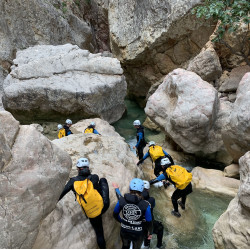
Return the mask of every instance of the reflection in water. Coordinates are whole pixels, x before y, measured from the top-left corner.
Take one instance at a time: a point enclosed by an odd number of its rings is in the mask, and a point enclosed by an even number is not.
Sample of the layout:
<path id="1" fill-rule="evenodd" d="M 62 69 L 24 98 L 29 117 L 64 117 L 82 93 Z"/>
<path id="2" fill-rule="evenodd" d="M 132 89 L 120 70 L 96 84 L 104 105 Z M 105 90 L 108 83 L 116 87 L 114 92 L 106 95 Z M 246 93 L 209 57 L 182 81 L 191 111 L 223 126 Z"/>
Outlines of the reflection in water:
<path id="1" fill-rule="evenodd" d="M 180 225 L 184 224 L 173 229 L 173 226 L 169 227 L 166 217 L 171 216 L 172 205 L 170 201 L 166 202 L 166 197 L 163 190 L 151 188 L 150 195 L 156 198 L 156 206 L 154 213 L 157 220 L 162 221 L 165 227 L 164 240 L 164 244 L 165 248 L 194 249 L 201 249 L 214 248 L 214 245 L 212 237 L 212 229 L 214 224 L 222 213 L 226 210 L 231 199 L 231 197 L 221 196 L 209 193 L 206 193 L 196 190 L 187 197 L 187 203 L 191 205 L 186 208 L 191 210 L 184 212 L 193 214 L 193 223 L 181 221 L 185 219 L 187 220 L 189 216 L 178 218 Z M 146 117 L 143 109 L 138 106 L 135 102 L 126 99 L 127 112 L 123 117 L 123 118 L 114 124 L 115 129 L 127 142 L 130 146 L 131 150 L 135 153 L 136 152 L 132 148 L 136 143 L 136 139 L 135 137 L 136 131 L 132 125 L 134 120 L 138 119 L 143 123 Z M 153 132 L 145 128 L 145 136 L 147 141 L 154 140 L 158 143 L 164 139 L 164 135 L 158 132 Z M 156 235 L 153 235 L 153 239 L 151 245 L 153 249 L 156 245 Z M 195 167 L 187 164 L 183 166 L 190 170 Z M 193 226 L 189 231 L 187 225 Z"/>

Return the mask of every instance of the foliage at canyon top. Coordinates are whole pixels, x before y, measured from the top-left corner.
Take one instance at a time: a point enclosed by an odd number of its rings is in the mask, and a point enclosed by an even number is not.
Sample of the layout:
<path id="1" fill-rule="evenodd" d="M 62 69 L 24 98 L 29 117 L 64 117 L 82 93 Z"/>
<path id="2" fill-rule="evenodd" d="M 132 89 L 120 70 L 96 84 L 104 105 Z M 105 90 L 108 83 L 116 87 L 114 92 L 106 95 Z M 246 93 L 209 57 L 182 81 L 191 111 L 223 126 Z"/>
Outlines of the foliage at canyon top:
<path id="1" fill-rule="evenodd" d="M 250 9 L 250 4 L 249 0 L 205 0 L 204 4 L 196 7 L 193 11 L 198 18 L 203 18 L 208 19 L 212 18 L 215 20 L 219 20 L 219 24 L 215 33 L 215 37 L 212 42 L 217 42 L 223 44 L 228 48 L 229 48 L 232 53 L 237 55 L 243 57 L 247 64 L 250 65 L 250 62 L 248 58 L 250 54 L 250 51 L 247 46 L 250 40 L 249 36 L 250 30 L 249 23 L 250 25 L 250 15 L 249 17 Z M 225 36 L 226 32 L 230 33 L 235 32 L 242 28 L 242 24 L 246 26 L 246 30 L 244 35 L 241 39 L 241 44 L 240 48 L 236 50 L 226 41 Z"/>

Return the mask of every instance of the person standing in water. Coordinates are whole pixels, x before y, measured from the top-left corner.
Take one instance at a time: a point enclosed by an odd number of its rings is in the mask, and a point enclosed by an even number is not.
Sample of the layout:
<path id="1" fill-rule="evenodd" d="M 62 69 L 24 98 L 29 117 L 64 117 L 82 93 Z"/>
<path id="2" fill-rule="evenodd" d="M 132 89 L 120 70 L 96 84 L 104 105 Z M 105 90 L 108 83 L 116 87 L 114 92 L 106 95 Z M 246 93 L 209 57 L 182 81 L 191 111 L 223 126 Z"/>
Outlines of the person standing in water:
<path id="1" fill-rule="evenodd" d="M 172 183 L 176 188 L 176 189 L 172 195 L 171 198 L 174 209 L 171 213 L 173 215 L 177 217 L 181 217 L 181 215 L 179 212 L 178 207 L 178 203 L 182 209 L 183 210 L 185 210 L 186 197 L 191 193 L 192 193 L 192 183 L 191 185 L 192 177 L 192 173 L 190 173 L 184 168 L 180 166 L 176 165 L 172 165 L 168 158 L 165 158 L 161 160 L 161 165 L 163 170 L 163 174 L 159 175 L 158 177 L 154 179 L 149 181 L 150 185 L 163 180 L 166 180 Z M 181 202 L 177 200 L 181 198 Z"/>
<path id="2" fill-rule="evenodd" d="M 137 155 L 140 161 L 143 157 L 143 150 L 147 143 L 146 142 L 144 136 L 144 128 L 141 124 L 139 120 L 135 120 L 133 123 L 133 124 L 136 129 L 136 134 L 137 144 L 132 148 L 136 149 L 137 153 Z"/>

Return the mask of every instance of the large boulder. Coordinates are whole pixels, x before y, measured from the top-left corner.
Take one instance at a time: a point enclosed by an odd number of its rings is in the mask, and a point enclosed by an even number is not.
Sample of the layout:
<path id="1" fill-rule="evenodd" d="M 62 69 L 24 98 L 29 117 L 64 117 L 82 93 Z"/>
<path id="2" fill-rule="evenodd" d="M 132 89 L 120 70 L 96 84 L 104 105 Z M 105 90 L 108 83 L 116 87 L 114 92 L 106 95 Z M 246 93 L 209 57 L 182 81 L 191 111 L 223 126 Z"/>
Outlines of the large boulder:
<path id="1" fill-rule="evenodd" d="M 229 206 L 225 212 L 221 216 L 214 226 L 213 231 L 213 237 L 216 248 L 229 249 L 227 248 L 242 249 L 248 249 L 250 240 L 250 226 L 249 222 L 250 214 L 250 181 L 249 183 L 250 175 L 250 152 L 247 152 L 244 156 L 240 158 L 239 162 L 240 168 L 240 186 L 239 191 L 236 197 L 230 202 Z"/>
<path id="2" fill-rule="evenodd" d="M 58 0 L 45 1 L 41 0 L 15 0 L 8 1 L 0 0 L 0 21 L 1 25 L 0 36 L 0 63 L 6 70 L 10 67 L 12 59 L 14 59 L 16 51 L 22 49 L 39 44 L 51 44 L 56 45 L 68 43 L 75 44 L 82 48 L 94 51 L 96 45 L 93 37 L 91 28 L 83 18 L 79 18 L 78 16 L 73 14 L 69 7 L 64 4 Z"/>
<path id="3" fill-rule="evenodd" d="M 246 73 L 239 84 L 237 91 L 236 101 L 235 101 L 229 118 L 229 122 L 223 128 L 222 132 L 222 136 L 225 146 L 227 150 L 233 158 L 236 163 L 240 157 L 250 150 L 250 108 L 249 110 L 250 104 L 250 72 Z"/>
<path id="4" fill-rule="evenodd" d="M 239 174 L 239 165 L 237 164 L 230 164 L 230 165 L 224 168 L 224 175 L 225 177 L 236 178 L 238 179 L 240 177 Z"/>
<path id="5" fill-rule="evenodd" d="M 214 155 L 214 157 L 230 163 L 232 159 L 229 159 L 224 147 L 221 135 L 221 128 L 227 123 L 228 115 L 231 110 L 230 102 L 219 102 L 218 93 L 214 87 L 208 83 L 204 81 L 196 74 L 182 69 L 176 69 L 169 74 L 153 95 L 149 97 L 145 110 L 146 113 L 152 121 L 156 123 L 165 133 L 186 152 L 196 154 L 200 156 L 209 155 Z"/>
<path id="6" fill-rule="evenodd" d="M 192 173 L 193 177 L 192 182 L 195 188 L 215 193 L 232 196 L 234 198 L 237 193 L 239 188 L 240 182 L 239 180 L 234 179 L 227 177 L 225 177 L 223 171 L 212 169 L 207 169 L 200 167 L 195 167 L 192 171 Z"/>
<path id="7" fill-rule="evenodd" d="M 70 154 L 74 166 L 70 176 L 77 176 L 77 171 L 75 165 L 79 157 L 87 157 L 90 162 L 90 168 L 93 174 L 97 174 L 100 178 L 105 177 L 109 183 L 110 191 L 110 207 L 103 216 L 103 225 L 107 248 L 121 248 L 120 234 L 120 224 L 113 219 L 113 211 L 114 207 L 117 202 L 117 198 L 111 184 L 113 182 L 119 183 L 122 194 L 128 192 L 130 180 L 142 174 L 136 165 L 137 159 L 130 149 L 124 138 L 120 137 L 108 123 L 95 120 L 97 124 L 96 128 L 103 135 L 89 134 L 84 134 L 83 132 L 90 120 L 86 121 L 82 121 L 74 125 L 74 129 L 78 131 L 78 134 L 74 134 L 64 138 L 54 140 L 53 143 Z M 73 192 L 70 192 L 58 203 L 56 208 L 42 223 L 34 248 L 72 248 L 91 249 L 98 248 L 94 231 L 89 221 L 82 211 L 80 206 L 75 199 Z"/>
<path id="8" fill-rule="evenodd" d="M 215 80 L 220 77 L 222 73 L 222 69 L 220 63 L 219 58 L 217 54 L 213 48 L 209 48 L 209 49 L 202 50 L 194 59 L 189 62 L 187 69 L 189 71 L 195 72 L 198 75 L 204 80 L 209 82 Z"/>
<path id="9" fill-rule="evenodd" d="M 250 66 L 241 66 L 234 68 L 229 74 L 228 72 L 228 77 L 224 77 L 220 80 L 219 81 L 219 86 L 220 84 L 219 91 L 222 92 L 236 92 L 240 82 L 243 76 L 248 72 L 250 72 Z"/>
<path id="10" fill-rule="evenodd" d="M 109 15 L 110 33 L 111 49 L 114 54 L 122 63 L 128 84 L 130 94 L 140 97 L 145 97 L 151 85 L 161 79 L 168 73 L 181 65 L 200 52 L 202 48 L 209 39 L 210 34 L 213 32 L 214 28 L 208 20 L 204 20 L 197 22 L 196 17 L 191 12 L 192 8 L 203 1 L 197 0 L 191 0 L 161 1 L 155 0 L 151 1 L 147 0 L 142 1 L 136 0 L 118 1 L 120 0 L 111 0 L 109 3 Z"/>
<path id="11" fill-rule="evenodd" d="M 39 132 L 32 126 L 20 126 L 18 121 L 15 120 L 9 112 L 4 111 L 0 113 L 0 124 L 1 128 L 0 135 L 1 140 L 0 151 L 1 160 L 0 163 L 0 227 L 0 248 L 32 248 L 39 230 L 40 222 L 54 209 L 63 187 L 64 183 L 68 177 L 71 167 L 71 161 L 70 156 L 55 145 Z"/>
<path id="12" fill-rule="evenodd" d="M 114 122 L 120 119 L 125 109 L 124 98 L 126 94 L 127 85 L 119 62 L 116 58 L 106 57 L 101 54 L 92 54 L 88 51 L 79 49 L 79 46 L 67 44 L 65 45 L 55 46 L 43 45 L 32 47 L 22 51 L 18 51 L 12 70 L 4 82 L 4 87 L 3 104 L 6 110 L 11 111 L 15 117 L 22 121 L 33 120 L 55 120 L 55 119 L 69 116 L 74 119 L 93 117 L 99 117 L 110 122 Z"/>

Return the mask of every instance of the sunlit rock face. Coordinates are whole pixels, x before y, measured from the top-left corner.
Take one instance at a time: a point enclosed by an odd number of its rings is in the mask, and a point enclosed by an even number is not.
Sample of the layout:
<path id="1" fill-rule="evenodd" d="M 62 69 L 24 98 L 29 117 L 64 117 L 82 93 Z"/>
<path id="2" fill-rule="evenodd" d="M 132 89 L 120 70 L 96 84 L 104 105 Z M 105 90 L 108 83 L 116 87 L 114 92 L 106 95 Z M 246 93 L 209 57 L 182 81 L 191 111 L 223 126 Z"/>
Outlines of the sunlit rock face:
<path id="1" fill-rule="evenodd" d="M 250 72 L 244 75 L 239 84 L 236 94 L 236 101 L 234 102 L 232 111 L 229 118 L 229 123 L 223 128 L 222 133 L 224 143 L 227 150 L 231 155 L 236 162 L 237 162 L 239 158 L 245 154 L 246 152 L 250 150 L 250 91 Z"/>
<path id="2" fill-rule="evenodd" d="M 4 83 L 4 89 L 3 102 L 5 109 L 12 112 L 12 114 L 20 120 L 43 120 L 48 121 L 63 117 L 68 118 L 68 117 L 81 119 L 91 117 L 99 117 L 109 122 L 113 122 L 119 120 L 125 110 L 124 98 L 126 94 L 127 85 L 119 62 L 116 58 L 107 57 L 101 54 L 92 54 L 88 51 L 79 49 L 77 45 L 65 44 L 67 45 L 55 46 L 44 45 L 32 47 L 18 52 L 11 72 L 6 79 Z"/>
<path id="3" fill-rule="evenodd" d="M 115 192 L 112 186 L 112 182 L 118 183 L 122 194 L 128 192 L 130 182 L 133 178 L 142 176 L 142 172 L 136 165 L 137 159 L 130 149 L 124 138 L 120 137 L 108 123 L 99 119 L 84 120 L 72 126 L 74 130 L 75 134 L 59 139 L 52 142 L 70 155 L 73 162 L 73 167 L 69 177 L 77 176 L 76 162 L 81 157 L 86 157 L 89 159 L 91 172 L 98 175 L 100 178 L 105 177 L 109 183 L 110 207 L 102 217 L 104 232 L 107 248 L 121 248 L 120 233 L 120 224 L 113 219 L 113 212 L 117 199 Z M 43 221 L 34 248 L 70 248 L 93 249 L 98 248 L 94 231 L 89 221 L 81 210 L 80 206 L 75 199 L 73 192 L 70 192 L 61 200 L 58 203 L 55 210 Z M 89 125 L 90 121 L 95 121 L 97 130 L 103 135 L 89 134 L 82 133 L 88 124 Z"/>
<path id="4" fill-rule="evenodd" d="M 176 69 L 167 75 L 163 82 L 158 88 L 153 95 L 149 97 L 145 110 L 145 112 L 153 122 L 154 122 L 177 144 L 186 152 L 202 156 L 213 157 L 223 162 L 232 161 L 225 149 L 223 143 L 221 132 L 222 127 L 228 123 L 228 119 L 231 108 L 231 103 L 227 102 L 219 101 L 217 90 L 211 85 L 205 81 L 204 81 L 195 73 L 181 69 Z"/>
<path id="5" fill-rule="evenodd" d="M 250 175 L 250 152 L 248 151 L 245 155 L 241 157 L 239 161 L 240 169 L 240 186 L 239 191 L 236 197 L 231 201 L 227 210 L 221 216 L 214 226 L 213 231 L 213 237 L 216 248 L 223 248 L 227 249 L 230 248 L 241 249 L 245 249 L 249 248 L 250 234 L 250 226 L 249 222 L 250 214 L 250 181 L 249 183 Z"/>
<path id="6" fill-rule="evenodd" d="M 17 122 L 9 112 L 4 111 L 0 113 L 0 124 L 1 128 L 0 135 L 1 140 L 0 149 L 0 217 L 0 248 L 32 248 L 38 232 L 40 224 L 45 217 L 54 209 L 65 182 L 69 175 L 72 163 L 69 155 L 56 146 L 32 126 L 20 126 L 18 120 Z"/>
<path id="7" fill-rule="evenodd" d="M 239 188 L 240 182 L 239 180 L 230 178 L 229 177 L 225 177 L 223 171 L 212 169 L 207 169 L 200 167 L 195 167 L 192 171 L 193 178 L 192 181 L 193 185 L 196 189 L 200 189 L 206 191 L 212 192 L 214 193 L 226 195 L 234 197 L 237 193 Z"/>
<path id="8" fill-rule="evenodd" d="M 169 72 L 186 62 L 200 52 L 201 49 L 209 39 L 210 34 L 213 32 L 214 27 L 211 26 L 207 20 L 197 22 L 196 16 L 191 14 L 191 9 L 202 1 L 198 0 L 169 0 L 159 1 L 155 0 L 151 1 L 147 0 L 143 1 L 135 0 L 122 1 L 116 0 L 111 0 L 109 3 L 109 15 L 110 33 L 111 49 L 114 54 L 121 62 L 124 68 L 130 94 L 139 97 L 145 97 L 151 85 L 161 79 Z"/>

